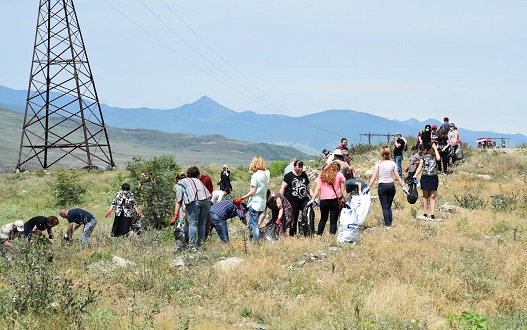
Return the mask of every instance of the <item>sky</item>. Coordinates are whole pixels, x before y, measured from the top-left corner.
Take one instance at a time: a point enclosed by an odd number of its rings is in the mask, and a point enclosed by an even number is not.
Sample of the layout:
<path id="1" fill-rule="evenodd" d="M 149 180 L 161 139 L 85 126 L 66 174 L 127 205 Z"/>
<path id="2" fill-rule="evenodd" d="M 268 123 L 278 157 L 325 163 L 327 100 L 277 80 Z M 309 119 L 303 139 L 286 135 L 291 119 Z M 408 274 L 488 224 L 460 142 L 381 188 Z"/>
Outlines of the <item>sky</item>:
<path id="1" fill-rule="evenodd" d="M 527 134 L 527 19 L 527 0 L 457 0 L 433 1 L 429 0 L 367 1 L 345 0 L 274 0 L 258 1 L 236 0 L 75 0 L 75 6 L 100 101 L 114 107 L 143 107 L 168 109 L 194 102 L 204 95 L 233 110 L 298 116 L 333 109 L 355 110 L 391 119 L 405 120 L 415 118 L 421 121 L 433 118 L 441 121 L 446 116 L 459 127 L 472 130 Z M 2 1 L 0 16 L 0 85 L 26 91 L 29 78 L 39 1 Z M 350 123 L 351 128 L 361 123 Z"/>

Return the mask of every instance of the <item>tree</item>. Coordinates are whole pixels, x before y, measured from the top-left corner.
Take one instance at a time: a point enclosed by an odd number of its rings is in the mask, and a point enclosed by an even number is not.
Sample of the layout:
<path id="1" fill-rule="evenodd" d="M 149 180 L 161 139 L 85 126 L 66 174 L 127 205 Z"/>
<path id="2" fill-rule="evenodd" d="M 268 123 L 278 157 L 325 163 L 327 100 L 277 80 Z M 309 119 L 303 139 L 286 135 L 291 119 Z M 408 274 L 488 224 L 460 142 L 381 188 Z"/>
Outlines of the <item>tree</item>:
<path id="1" fill-rule="evenodd" d="M 163 229 L 168 224 L 168 220 L 172 217 L 174 210 L 174 196 L 173 189 L 174 179 L 180 170 L 180 166 L 176 162 L 175 157 L 171 155 L 161 155 L 145 160 L 140 157 L 134 157 L 132 161 L 127 163 L 126 167 L 130 174 L 130 185 L 135 185 L 134 194 L 136 201 L 141 207 L 143 214 L 143 225 L 147 228 Z"/>

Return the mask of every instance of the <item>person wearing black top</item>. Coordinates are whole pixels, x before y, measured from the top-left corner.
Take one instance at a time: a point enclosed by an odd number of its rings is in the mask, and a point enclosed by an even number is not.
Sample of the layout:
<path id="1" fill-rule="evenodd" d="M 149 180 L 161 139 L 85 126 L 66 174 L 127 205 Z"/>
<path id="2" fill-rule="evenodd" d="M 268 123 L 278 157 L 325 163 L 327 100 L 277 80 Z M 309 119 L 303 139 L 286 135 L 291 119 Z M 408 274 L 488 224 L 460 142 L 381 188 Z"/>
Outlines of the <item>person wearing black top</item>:
<path id="1" fill-rule="evenodd" d="M 85 210 L 78 208 L 67 210 L 62 208 L 59 213 L 61 217 L 66 218 L 69 223 L 66 234 L 66 238 L 70 238 L 74 231 L 84 224 L 84 229 L 82 235 L 81 234 L 82 243 L 85 247 L 87 245 L 87 241 L 94 229 L 97 222 L 96 218 L 92 214 Z M 74 229 L 73 223 L 77 224 Z"/>
<path id="2" fill-rule="evenodd" d="M 224 195 L 229 195 L 232 190 L 232 187 L 230 179 L 230 171 L 227 165 L 228 164 L 224 164 L 222 170 L 220 179 L 218 183 L 220 187 L 220 188 L 224 193 Z"/>
<path id="3" fill-rule="evenodd" d="M 279 192 L 284 196 L 291 205 L 292 211 L 292 224 L 290 230 L 290 236 L 295 236 L 297 231 L 297 224 L 299 215 L 308 202 L 312 194 L 311 190 L 309 185 L 310 181 L 307 175 L 303 170 L 304 163 L 300 160 L 295 161 L 293 170 L 285 175 Z"/>
<path id="4" fill-rule="evenodd" d="M 44 235 L 40 232 L 47 230 L 49 236 L 49 240 L 54 238 L 52 228 L 58 224 L 59 222 L 56 216 L 48 216 L 50 217 L 42 216 L 36 216 L 24 223 L 24 237 L 30 240 L 32 235 L 38 235 L 36 234 Z"/>

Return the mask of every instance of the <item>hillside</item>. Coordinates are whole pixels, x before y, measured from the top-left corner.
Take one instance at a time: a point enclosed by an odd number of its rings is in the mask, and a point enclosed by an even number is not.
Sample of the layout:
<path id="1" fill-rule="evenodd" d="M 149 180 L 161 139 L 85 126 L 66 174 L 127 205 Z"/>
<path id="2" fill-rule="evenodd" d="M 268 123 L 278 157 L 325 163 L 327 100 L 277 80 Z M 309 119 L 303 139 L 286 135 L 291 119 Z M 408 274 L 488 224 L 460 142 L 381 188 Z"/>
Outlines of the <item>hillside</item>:
<path id="1" fill-rule="evenodd" d="M 124 167 L 125 163 L 135 157 L 140 156 L 144 158 L 149 158 L 156 155 L 167 154 L 174 154 L 179 162 L 183 164 L 218 164 L 227 163 L 235 165 L 240 164 L 248 164 L 255 155 L 260 155 L 269 160 L 288 160 L 293 157 L 306 158 L 305 154 L 291 147 L 281 146 L 265 143 L 251 143 L 229 139 L 221 135 L 207 135 L 199 136 L 181 133 L 169 133 L 144 129 L 128 129 L 109 127 L 107 128 L 115 164 L 119 167 Z M 0 165 L 6 170 L 15 168 L 18 156 L 23 115 L 0 107 L 0 128 L 3 133 L 0 137 Z M 59 165 L 66 166 L 80 166 L 72 159 L 65 159 Z"/>
<path id="2" fill-rule="evenodd" d="M 525 299 L 527 284 L 527 192 L 525 188 L 527 153 L 525 149 L 518 149 L 509 154 L 496 150 L 465 149 L 466 159 L 454 166 L 452 175 L 440 176 L 436 213 L 443 221 L 424 221 L 415 219 L 423 211 L 419 201 L 412 206 L 398 187 L 393 207 L 394 227 L 384 229 L 376 187 L 372 188 L 372 208 L 355 244 L 336 243 L 327 226 L 323 236 L 290 238 L 256 244 L 247 240 L 247 230 L 238 219 L 228 220 L 231 243 L 223 245 L 215 232 L 198 252 L 173 252 L 173 227 L 147 231 L 139 237 L 121 238 L 109 237 L 113 217 L 104 218 L 113 194 L 126 177 L 125 171 L 83 172 L 79 184 L 87 184 L 89 199 L 80 207 L 88 209 L 98 220 L 89 246 L 82 249 L 78 231 L 70 245 L 55 238 L 50 245 L 31 245 L 19 240 L 0 265 L 0 328 L 13 329 L 43 328 L 94 329 L 331 329 L 468 329 L 524 329 L 527 322 L 527 303 Z M 0 174 L 1 192 L 0 224 L 37 215 L 58 214 L 49 189 L 57 173 L 37 171 L 24 174 Z M 353 155 L 355 167 L 364 180 L 378 158 L 378 150 Z M 245 168 L 233 168 L 233 197 L 248 192 L 250 175 Z M 215 178 L 220 171 L 219 167 L 209 166 L 201 169 Z M 55 237 L 63 235 L 66 225 L 61 218 Z M 280 186 L 281 175 L 272 176 L 272 190 Z M 317 167 L 319 161 L 306 162 L 309 171 Z M 315 223 L 321 218 L 316 207 Z M 49 307 L 45 309 L 37 308 L 43 302 Z M 53 254 L 53 263 L 47 260 Z"/>

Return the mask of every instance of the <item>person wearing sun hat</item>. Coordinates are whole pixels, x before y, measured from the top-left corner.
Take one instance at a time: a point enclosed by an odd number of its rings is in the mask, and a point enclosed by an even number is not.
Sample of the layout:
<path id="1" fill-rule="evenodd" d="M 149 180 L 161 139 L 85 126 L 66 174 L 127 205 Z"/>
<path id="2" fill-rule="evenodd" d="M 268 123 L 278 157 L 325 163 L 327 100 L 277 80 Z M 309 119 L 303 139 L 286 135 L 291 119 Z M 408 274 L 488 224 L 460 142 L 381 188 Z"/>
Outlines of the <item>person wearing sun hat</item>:
<path id="1" fill-rule="evenodd" d="M 23 235 L 22 234 L 24 230 L 24 222 L 21 220 L 17 220 L 17 221 L 3 225 L 0 229 L 0 245 L 11 246 L 10 240 L 14 239 L 17 236 Z"/>
<path id="2" fill-rule="evenodd" d="M 230 172 L 229 168 L 227 164 L 224 164 L 220 175 L 220 179 L 218 182 L 219 187 L 220 185 L 220 190 L 224 191 L 224 195 L 228 195 L 232 191 L 232 187 L 230 179 Z"/>

